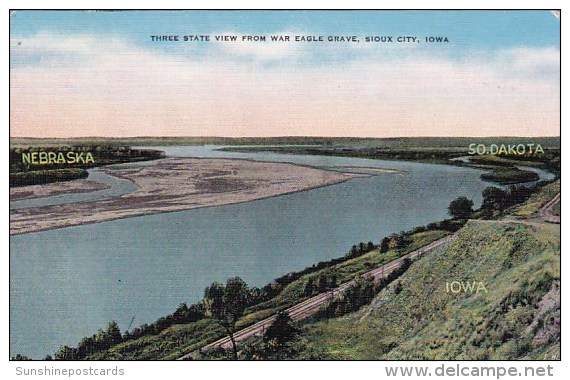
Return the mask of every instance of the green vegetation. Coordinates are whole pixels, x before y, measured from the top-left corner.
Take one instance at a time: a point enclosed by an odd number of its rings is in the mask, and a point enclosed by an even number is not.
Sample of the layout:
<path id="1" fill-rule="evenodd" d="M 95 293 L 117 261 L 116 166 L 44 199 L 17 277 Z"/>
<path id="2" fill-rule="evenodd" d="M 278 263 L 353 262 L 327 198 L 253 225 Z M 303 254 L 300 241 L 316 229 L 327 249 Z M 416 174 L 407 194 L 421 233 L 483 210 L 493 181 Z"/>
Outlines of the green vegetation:
<path id="1" fill-rule="evenodd" d="M 288 313 L 281 312 L 277 314 L 277 315 L 275 320 L 271 326 L 267 329 L 263 337 L 265 341 L 274 341 L 277 345 L 281 346 L 292 339 L 297 332 L 297 328 L 292 321 Z"/>
<path id="2" fill-rule="evenodd" d="M 317 320 L 338 317 L 357 311 L 363 306 L 369 304 L 377 293 L 383 289 L 404 273 L 409 268 L 412 263 L 410 259 L 406 258 L 399 267 L 377 282 L 372 278 L 368 276 L 359 276 L 354 280 L 354 284 L 349 287 L 342 293 L 338 295 L 317 313 L 313 318 Z"/>
<path id="3" fill-rule="evenodd" d="M 451 311 L 471 315 L 460 303 L 451 303 L 448 293 L 430 299 L 436 280 L 478 280 L 491 290 L 489 283 L 519 285 L 524 280 L 522 287 L 514 290 L 527 315 L 542 298 L 541 292 L 549 285 L 555 286 L 559 275 L 552 260 L 559 250 L 559 241 L 548 241 L 556 232 L 557 226 L 548 226 L 532 229 L 525 225 L 496 222 L 470 222 L 454 242 L 450 252 L 432 254 L 421 260 L 421 265 L 414 265 L 397 281 L 393 281 L 405 271 L 409 263 L 385 282 L 373 285 L 363 275 L 372 269 L 389 262 L 461 228 L 466 223 L 462 218 L 431 223 L 409 231 L 384 237 L 379 244 L 361 242 L 353 246 L 344 257 L 317 264 L 298 272 L 290 273 L 261 288 L 240 287 L 247 290 L 231 319 L 235 323 L 230 330 L 237 331 L 306 299 L 355 278 L 357 284 L 314 319 L 298 330 L 295 326 L 295 337 L 276 342 L 271 339 L 261 341 L 254 338 L 238 347 L 240 358 L 300 359 L 315 358 L 381 358 L 385 354 L 396 355 L 410 337 L 411 332 L 402 330 L 411 326 L 418 318 L 422 321 L 419 325 L 430 323 L 434 317 L 449 319 Z M 220 323 L 227 309 L 216 317 L 212 307 L 213 294 L 207 289 L 204 301 L 190 306 L 183 304 L 172 314 L 158 319 L 155 323 L 138 327 L 123 334 L 107 347 L 91 344 L 98 341 L 97 334 L 89 340 L 83 339 L 76 348 L 62 347 L 54 356 L 59 359 L 67 358 L 96 360 L 111 359 L 133 359 L 137 360 L 174 359 L 199 349 L 228 334 L 227 328 Z M 529 204 L 542 205 L 538 201 L 557 191 L 551 187 L 557 183 L 529 188 L 513 186 L 506 190 L 491 187 L 485 190 L 482 209 L 474 211 L 470 217 L 496 216 L 510 212 L 518 207 L 531 209 Z M 370 348 L 376 336 L 368 337 L 369 330 L 354 322 L 356 318 L 372 318 L 379 306 L 392 304 L 400 308 L 386 323 L 394 323 L 394 334 L 387 334 L 390 339 L 401 340 L 398 344 L 386 341 Z M 525 335 L 525 343 L 517 353 L 531 357 L 542 352 L 557 352 L 552 347 L 532 348 L 537 345 Z M 492 303 L 486 310 L 497 319 L 484 325 L 486 329 L 499 329 L 503 318 Z M 556 326 L 543 331 L 537 327 L 535 336 L 545 337 L 550 342 L 556 334 Z M 199 358 L 230 358 L 226 352 L 211 351 Z M 493 340 L 484 343 L 493 345 L 477 351 L 477 355 L 486 350 L 490 356 L 498 343 Z M 461 327 L 452 331 L 466 334 L 471 326 L 462 322 Z M 479 294 L 453 295 L 460 301 L 470 297 L 483 297 Z M 403 313 L 405 324 L 397 325 L 397 313 Z M 441 341 L 449 340 L 453 346 L 455 336 L 442 335 Z M 365 306 L 381 289 L 380 295 L 369 308 Z M 413 294 L 408 291 L 410 283 L 419 283 Z M 543 271 L 531 276 L 530 270 L 540 266 Z M 472 207 L 469 200 L 461 200 L 465 210 Z M 339 335 L 352 337 L 334 344 Z M 352 321 L 352 327 L 343 326 L 344 319 Z M 375 321 L 371 326 L 382 331 L 389 331 L 377 326 Z M 515 205 L 527 199 L 527 203 L 521 207 Z M 479 269 L 483 270 L 480 277 L 473 274 Z M 345 351 L 341 348 L 348 344 L 354 345 Z M 346 313 L 345 319 L 333 318 Z M 214 289 L 226 288 L 214 283 Z M 482 303 L 481 298 L 476 298 L 476 305 Z M 453 304 L 454 309 L 441 309 Z M 533 297 L 523 294 L 527 289 Z M 518 281 L 514 281 L 512 276 L 520 276 Z M 401 355 L 413 354 L 402 351 Z M 398 335 L 403 331 L 408 335 Z M 552 281 L 545 280 L 549 275 Z"/>
<path id="4" fill-rule="evenodd" d="M 541 200 L 547 194 L 551 192 L 550 187 L 552 185 L 545 182 L 538 182 L 535 186 L 531 187 L 511 185 L 506 189 L 502 189 L 495 187 L 489 187 L 483 190 L 483 202 L 480 209 L 472 214 L 472 218 L 494 219 L 500 216 L 512 214 L 514 210 L 520 207 L 533 210 L 533 213 L 539 210 L 533 198 L 538 196 Z M 545 203 L 553 197 L 555 194 L 543 203 Z"/>
<path id="5" fill-rule="evenodd" d="M 540 178 L 538 174 L 532 171 L 524 170 L 519 169 L 515 167 L 501 167 L 493 170 L 489 173 L 485 173 L 481 174 L 481 179 L 493 182 L 504 185 L 536 181 Z"/>
<path id="6" fill-rule="evenodd" d="M 451 202 L 448 208 L 448 213 L 453 217 L 459 219 L 466 219 L 470 217 L 473 212 L 473 205 L 474 205 L 473 201 L 464 197 L 459 197 Z"/>
<path id="7" fill-rule="evenodd" d="M 99 137 L 60 139 L 11 138 L 10 143 L 11 149 L 33 146 L 45 148 L 63 146 L 103 146 L 111 148 L 120 148 L 126 146 L 210 145 L 231 146 L 222 150 L 245 152 L 271 151 L 280 153 L 354 157 L 389 160 L 405 160 L 441 164 L 468 166 L 492 171 L 484 179 L 502 184 L 528 182 L 535 175 L 525 171 L 516 171 L 515 165 L 540 167 L 560 175 L 560 137 L 527 138 L 523 137 L 498 137 L 476 138 L 441 137 L 399 138 L 354 138 L 348 137 L 340 138 L 291 136 L 261 138 L 255 137 L 232 138 L 222 137 L 147 137 L 109 138 Z M 469 155 L 474 144 L 481 144 L 487 146 L 498 144 L 510 146 L 532 144 L 544 148 L 538 153 L 528 150 L 525 154 Z M 470 162 L 455 159 L 469 156 Z"/>
<path id="8" fill-rule="evenodd" d="M 537 213 L 540 208 L 554 197 L 558 193 L 560 192 L 560 179 L 555 181 L 542 187 L 540 191 L 535 193 L 529 198 L 527 202 L 513 207 L 509 209 L 507 213 L 513 216 L 523 218 L 527 218 L 532 216 Z M 558 207 L 558 211 L 560 210 Z"/>
<path id="9" fill-rule="evenodd" d="M 76 349 L 68 347 L 64 347 L 55 354 L 55 360 L 73 360 L 80 359 L 93 354 L 93 353 L 105 350 L 119 343 L 123 340 L 118 324 L 113 321 L 108 324 L 106 330 L 99 330 L 98 333 L 91 336 L 83 338 Z"/>
<path id="10" fill-rule="evenodd" d="M 238 359 L 237 350 L 237 346 L 234 337 L 237 321 L 242 317 L 244 312 L 250 301 L 251 292 L 245 282 L 240 277 L 235 277 L 227 280 L 226 286 L 218 283 L 214 283 L 206 289 L 203 303 L 206 311 L 206 315 L 215 319 L 217 323 L 223 327 L 230 338 L 232 343 L 233 356 L 236 361 Z"/>
<path id="11" fill-rule="evenodd" d="M 560 202 L 556 202 L 553 206 L 553 211 L 555 214 L 556 215 L 560 216 L 561 210 L 561 204 Z"/>
<path id="12" fill-rule="evenodd" d="M 504 359 L 541 358 L 548 353 L 548 359 L 560 357 L 560 300 L 559 296 L 560 272 L 560 246 L 559 225 L 530 226 L 517 223 L 485 222 L 470 222 L 448 246 L 419 259 L 396 283 L 380 293 L 370 306 L 348 316 L 304 324 L 300 334 L 284 349 L 289 359 L 439 359 Z M 446 282 L 482 283 L 486 291 L 474 287 L 469 290 L 456 293 L 446 291 Z M 283 357 L 279 351 L 276 356 Z"/>
<path id="13" fill-rule="evenodd" d="M 406 272 L 405 266 L 382 284 L 375 284 L 364 278 L 357 279 L 356 284 L 332 301 L 316 316 L 297 329 L 295 337 L 277 347 L 252 338 L 240 346 L 240 357 L 244 359 L 493 359 L 555 359 L 560 357 L 560 231 L 557 225 L 527 225 L 514 222 L 490 221 L 471 221 L 450 245 L 423 258 Z M 558 192 L 551 187 L 556 183 L 531 189 L 512 187 L 507 191 L 495 188 L 486 189 L 487 207 L 509 210 L 509 204 L 526 199 L 535 192 L 523 206 L 537 211 L 545 201 L 537 204 L 535 198 L 543 199 Z M 362 308 L 377 292 L 396 279 L 394 283 L 376 297 L 370 306 Z M 213 352 L 204 358 L 223 358 L 223 352 Z M 449 282 L 461 287 L 451 292 Z M 499 198 L 495 190 L 501 191 Z"/>
<path id="14" fill-rule="evenodd" d="M 124 163 L 164 158 L 164 153 L 159 151 L 134 149 L 126 146 L 92 145 L 77 145 L 73 146 L 39 147 L 25 147 L 11 148 L 9 157 L 10 187 L 41 184 L 85 178 L 89 175 L 86 170 L 88 168 L 120 163 Z"/>
<path id="15" fill-rule="evenodd" d="M 443 164 L 453 164 L 452 159 L 467 155 L 466 148 L 451 148 L 445 149 L 432 147 L 406 148 L 358 146 L 333 145 L 331 146 L 273 146 L 251 147 L 235 147 L 223 148 L 224 151 L 241 152 L 263 152 L 268 151 L 285 154 L 316 155 L 330 156 L 351 157 L 371 159 L 416 161 L 421 162 Z"/>
<path id="16" fill-rule="evenodd" d="M 299 327 L 284 318 L 278 322 L 289 328 L 291 333 L 284 337 L 269 335 L 262 339 L 254 338 L 239 347 L 239 358 L 293 359 L 468 358 L 510 359 L 532 358 L 559 353 L 559 304 L 555 302 L 560 280 L 559 256 L 559 231 L 557 226 L 529 226 L 518 223 L 493 222 L 471 222 L 464 228 L 466 218 L 492 219 L 507 214 L 520 216 L 531 215 L 560 190 L 560 180 L 551 184 L 539 183 L 536 187 L 510 186 L 506 189 L 491 187 L 484 190 L 482 209 L 473 211 L 471 200 L 460 198 L 452 202 L 448 210 L 453 219 L 432 223 L 385 237 L 377 244 L 372 242 L 355 244 L 343 257 L 318 263 L 299 272 L 288 273 L 262 288 L 250 288 L 239 279 L 230 279 L 239 285 L 237 303 L 230 308 L 228 285 L 214 284 L 206 290 L 204 300 L 194 305 L 181 304 L 175 312 L 149 325 L 144 325 L 122 334 L 114 325 L 80 341 L 77 347 L 62 347 L 55 355 L 55 359 L 125 360 L 174 359 L 197 350 L 214 341 L 347 281 L 356 279 L 356 284 L 323 310 L 321 314 Z M 384 283 L 372 284 L 363 274 L 460 229 L 459 235 L 450 246 L 432 253 L 410 267 L 409 263 Z M 483 283 L 488 293 L 448 293 L 445 288 L 446 280 Z M 487 168 L 510 167 L 513 163 L 499 160 L 492 164 L 477 162 L 478 166 Z M 415 150 L 413 154 L 437 161 L 431 150 Z M 215 351 L 200 358 L 229 358 L 228 353 Z M 555 161 L 539 161 L 546 168 Z M 234 344 L 233 357 L 238 357 L 238 348 Z M 111 335 L 110 344 L 100 342 Z M 339 155 L 337 146 L 330 153 Z"/>
<path id="17" fill-rule="evenodd" d="M 558 175 L 560 174 L 560 148 L 553 148 L 551 149 L 546 149 L 544 153 L 537 154 L 515 155 L 498 155 L 470 156 L 470 162 L 472 163 L 471 167 L 478 167 L 484 169 L 492 169 L 498 167 L 504 167 L 523 166 L 536 167 L 548 170 Z"/>
<path id="18" fill-rule="evenodd" d="M 86 170 L 78 168 L 73 168 L 69 169 L 60 169 L 38 170 L 23 172 L 10 173 L 9 186 L 13 187 L 31 185 L 44 184 L 54 182 L 60 182 L 78 179 L 87 178 L 89 173 Z"/>
<path id="19" fill-rule="evenodd" d="M 383 144 L 376 144 L 369 142 L 364 142 L 360 145 L 302 146 L 271 146 L 249 147 L 229 147 L 221 150 L 240 152 L 253 152 L 268 151 L 286 154 L 317 155 L 364 158 L 368 159 L 399 160 L 472 167 L 489 171 L 481 176 L 482 179 L 502 184 L 511 184 L 535 181 L 540 177 L 534 172 L 517 168 L 516 166 L 526 166 L 537 167 L 548 170 L 556 175 L 560 176 L 560 151 L 558 147 L 546 148 L 544 153 L 509 154 L 491 155 L 470 155 L 468 147 L 470 143 L 461 138 L 449 139 L 448 146 L 444 144 L 445 139 L 425 139 L 410 140 L 406 146 L 400 139 L 392 145 L 388 145 L 388 141 L 383 139 Z M 500 141 L 517 140 L 513 138 L 500 138 Z M 465 145 L 451 145 L 452 141 L 456 143 L 465 142 Z M 434 144 L 441 144 L 444 146 L 428 145 L 430 142 Z M 550 141 L 550 146 L 554 146 L 553 141 Z M 497 138 L 489 140 L 496 142 Z M 464 160 L 467 155 L 470 160 Z"/>

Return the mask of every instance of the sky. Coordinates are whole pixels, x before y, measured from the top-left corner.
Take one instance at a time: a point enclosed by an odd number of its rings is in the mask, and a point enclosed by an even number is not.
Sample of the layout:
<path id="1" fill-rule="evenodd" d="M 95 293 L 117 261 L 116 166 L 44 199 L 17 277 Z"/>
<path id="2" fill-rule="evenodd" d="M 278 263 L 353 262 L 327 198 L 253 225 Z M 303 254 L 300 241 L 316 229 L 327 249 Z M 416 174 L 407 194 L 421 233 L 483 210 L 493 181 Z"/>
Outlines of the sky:
<path id="1" fill-rule="evenodd" d="M 78 11 L 17 11 L 10 15 L 10 133 L 11 137 L 160 136 L 344 136 L 367 137 L 461 136 L 560 136 L 560 20 L 548 11 L 122 11 L 108 12 Z M 358 42 L 328 42 L 328 36 L 356 36 Z M 391 36 L 394 42 L 365 42 L 366 36 Z M 322 36 L 323 42 L 294 41 L 295 36 Z M 177 35 L 180 41 L 152 41 L 151 36 Z M 183 41 L 183 36 L 207 36 L 211 41 Z M 447 37 L 448 43 L 428 43 L 425 37 Z M 290 36 L 291 42 L 271 42 L 271 36 Z M 236 36 L 236 42 L 215 41 L 216 36 Z M 242 41 L 253 35 L 266 37 L 266 42 Z M 418 37 L 414 42 L 396 42 L 400 36 Z"/>

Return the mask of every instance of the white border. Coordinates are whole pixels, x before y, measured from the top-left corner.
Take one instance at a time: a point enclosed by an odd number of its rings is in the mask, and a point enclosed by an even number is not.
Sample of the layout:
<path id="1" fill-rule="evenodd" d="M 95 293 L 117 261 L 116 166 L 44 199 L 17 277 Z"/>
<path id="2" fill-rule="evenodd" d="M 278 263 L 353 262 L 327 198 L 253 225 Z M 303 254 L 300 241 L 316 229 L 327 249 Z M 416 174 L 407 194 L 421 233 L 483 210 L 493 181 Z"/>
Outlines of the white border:
<path id="1" fill-rule="evenodd" d="M 495 0 L 471 1 L 368 1 L 364 0 L 319 2 L 311 0 L 271 1 L 242 1 L 238 3 L 218 0 L 196 3 L 168 0 L 158 1 L 140 0 L 136 1 L 108 0 L 74 2 L 68 1 L 19 1 L 10 0 L 2 2 L 3 13 L 0 21 L 4 32 L 2 70 L 1 80 L 4 96 L 1 109 L 1 117 L 4 133 L 3 163 L 0 167 L 3 184 L 1 189 L 3 217 L 1 221 L 3 257 L 2 267 L 2 310 L 0 314 L 2 330 L 2 342 L 0 354 L 3 359 L 1 369 L 2 379 L 23 378 L 16 375 L 16 367 L 41 368 L 46 362 L 9 362 L 9 333 L 8 329 L 9 313 L 9 268 L 8 261 L 9 255 L 8 236 L 9 226 L 8 183 L 8 163 L 9 141 L 8 131 L 9 109 L 8 100 L 9 96 L 8 71 L 9 32 L 8 9 L 13 8 L 63 9 L 68 8 L 91 9 L 176 9 L 180 8 L 211 9 L 250 9 L 254 8 L 293 9 L 355 9 L 359 8 L 402 9 L 535 9 L 561 9 L 564 16 L 564 5 L 570 3 L 561 1 L 499 1 Z M 383 366 L 408 364 L 429 366 L 433 370 L 442 363 L 436 362 L 242 362 L 171 362 L 165 363 L 143 362 L 98 362 L 94 363 L 72 362 L 48 362 L 50 366 L 65 368 L 113 368 L 117 366 L 125 369 L 126 375 L 118 377 L 128 379 L 192 378 L 201 379 L 249 379 L 253 380 L 309 378 L 330 379 L 351 379 L 357 376 L 365 378 L 386 378 Z M 459 365 L 514 366 L 522 370 L 526 366 L 553 365 L 556 379 L 570 378 L 570 362 L 567 344 L 562 347 L 563 362 L 460 362 Z M 564 307 L 562 342 L 570 342 L 569 311 Z M 562 62 L 568 62 L 568 46 L 561 46 Z M 568 98 L 568 87 L 563 75 L 562 90 L 562 99 Z M 569 259 L 562 253 L 562 269 L 566 273 Z M 568 305 L 569 290 L 564 290 L 562 302 Z M 568 37 L 562 28 L 562 45 L 567 45 Z M 566 124 L 564 114 L 565 107 L 562 107 L 562 123 Z M 90 376 L 75 376 L 71 378 L 87 378 Z M 445 362 L 447 366 L 453 362 Z"/>

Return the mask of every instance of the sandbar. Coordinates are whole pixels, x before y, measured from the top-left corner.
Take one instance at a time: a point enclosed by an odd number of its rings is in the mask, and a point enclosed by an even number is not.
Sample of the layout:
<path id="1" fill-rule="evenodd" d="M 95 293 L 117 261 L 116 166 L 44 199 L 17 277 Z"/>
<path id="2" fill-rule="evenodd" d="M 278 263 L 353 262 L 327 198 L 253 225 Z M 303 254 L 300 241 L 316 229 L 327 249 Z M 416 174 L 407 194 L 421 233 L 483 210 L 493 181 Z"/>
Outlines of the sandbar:
<path id="1" fill-rule="evenodd" d="M 54 205 L 14 210 L 10 211 L 10 234 L 13 235 L 132 217 L 167 212 L 171 212 L 251 201 L 335 184 L 368 175 L 324 170 L 312 167 L 286 163 L 261 162 L 232 159 L 188 158 L 166 158 L 144 166 L 116 165 L 101 168 L 106 174 L 130 180 L 140 188 L 135 192 L 111 199 Z"/>
<path id="2" fill-rule="evenodd" d="M 10 188 L 10 201 L 15 201 L 40 198 L 54 196 L 71 193 L 83 193 L 101 190 L 105 189 L 109 187 L 107 184 L 86 179 L 79 179 L 70 181 L 50 183 L 42 185 L 34 185 Z"/>

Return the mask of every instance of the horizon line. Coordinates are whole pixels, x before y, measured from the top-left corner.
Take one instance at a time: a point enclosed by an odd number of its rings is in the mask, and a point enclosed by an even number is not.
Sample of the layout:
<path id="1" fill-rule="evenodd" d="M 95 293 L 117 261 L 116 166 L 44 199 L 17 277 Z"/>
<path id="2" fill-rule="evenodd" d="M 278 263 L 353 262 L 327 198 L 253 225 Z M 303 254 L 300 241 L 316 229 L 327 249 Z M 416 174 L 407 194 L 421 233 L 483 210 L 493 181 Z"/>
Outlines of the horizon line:
<path id="1" fill-rule="evenodd" d="M 429 136 L 396 136 L 392 137 L 350 136 L 322 136 L 300 135 L 259 136 L 218 136 L 206 135 L 168 136 L 151 136 L 147 135 L 129 136 L 100 136 L 96 135 L 86 136 L 60 137 L 53 136 L 47 137 L 17 136 L 9 136 L 9 139 L 35 139 L 39 140 L 56 139 L 64 140 L 69 139 L 134 139 L 138 138 L 142 139 L 146 138 L 151 139 L 173 139 L 196 138 L 207 138 L 246 139 L 264 139 L 287 138 L 301 138 L 324 139 L 345 139 L 349 138 L 356 139 L 398 139 L 437 138 L 471 138 L 475 139 L 480 138 L 560 138 L 561 134 L 557 135 L 542 135 L 538 136 L 510 135 L 465 136 L 451 136 L 447 135 Z"/>

